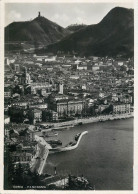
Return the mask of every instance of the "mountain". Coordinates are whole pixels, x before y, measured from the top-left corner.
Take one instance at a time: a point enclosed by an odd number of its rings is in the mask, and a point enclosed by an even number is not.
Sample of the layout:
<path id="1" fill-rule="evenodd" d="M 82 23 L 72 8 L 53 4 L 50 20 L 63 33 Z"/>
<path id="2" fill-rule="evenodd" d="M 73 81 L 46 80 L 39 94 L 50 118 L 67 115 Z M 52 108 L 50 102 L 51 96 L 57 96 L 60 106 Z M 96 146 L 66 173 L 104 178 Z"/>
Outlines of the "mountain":
<path id="1" fill-rule="evenodd" d="M 80 55 L 84 55 L 107 56 L 105 55 L 111 56 L 115 56 L 119 54 L 123 55 L 124 56 L 132 56 L 134 51 L 134 10 L 132 9 L 128 9 L 120 7 L 116 7 L 111 10 L 102 20 L 102 21 L 97 24 L 87 26 L 80 30 L 67 36 L 57 43 L 48 46 L 48 51 L 56 52 L 59 51 L 70 52 L 74 51 L 80 54 Z"/>
<path id="2" fill-rule="evenodd" d="M 44 17 L 40 16 L 39 16 L 34 19 L 35 20 L 30 21 L 20 22 L 14 22 L 9 25 L 5 28 L 5 41 L 24 41 L 31 42 L 42 43 L 46 45 L 53 43 L 60 40 L 62 38 L 69 34 L 69 31 L 65 29 L 57 24 L 49 20 Z"/>
<path id="3" fill-rule="evenodd" d="M 71 32 L 75 32 L 87 26 L 84 24 L 72 24 L 68 26 L 65 28 Z"/>

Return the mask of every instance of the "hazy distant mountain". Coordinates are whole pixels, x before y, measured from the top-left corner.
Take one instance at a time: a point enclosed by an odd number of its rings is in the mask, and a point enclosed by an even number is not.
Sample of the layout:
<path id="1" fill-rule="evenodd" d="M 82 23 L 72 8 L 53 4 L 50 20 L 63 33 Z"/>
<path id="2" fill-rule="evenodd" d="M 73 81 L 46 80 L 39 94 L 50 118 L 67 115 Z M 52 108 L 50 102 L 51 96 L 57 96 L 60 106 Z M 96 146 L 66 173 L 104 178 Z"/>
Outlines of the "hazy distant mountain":
<path id="1" fill-rule="evenodd" d="M 82 24 L 72 24 L 68 26 L 67 25 L 66 29 L 72 32 L 75 32 L 87 26 L 88 25 Z"/>
<path id="2" fill-rule="evenodd" d="M 63 39 L 57 43 L 48 46 L 48 50 L 51 51 L 55 52 L 60 51 L 66 51 L 64 52 L 73 51 L 80 53 L 78 54 L 87 55 L 92 55 L 103 56 L 107 55 L 111 56 L 119 54 L 130 56 L 132 56 L 134 51 L 134 10 L 132 9 L 128 9 L 119 7 L 115 7 L 117 8 L 112 9 L 102 20 L 101 22 L 95 25 L 90 25 L 71 34 Z"/>
<path id="3" fill-rule="evenodd" d="M 69 31 L 60 26 L 53 22 L 49 20 L 44 17 L 40 16 L 39 18 L 39 16 L 34 19 L 35 20 L 30 21 L 20 22 L 14 22 L 9 25 L 5 28 L 5 41 L 27 41 L 43 43 L 46 45 L 57 41 L 69 34 Z"/>

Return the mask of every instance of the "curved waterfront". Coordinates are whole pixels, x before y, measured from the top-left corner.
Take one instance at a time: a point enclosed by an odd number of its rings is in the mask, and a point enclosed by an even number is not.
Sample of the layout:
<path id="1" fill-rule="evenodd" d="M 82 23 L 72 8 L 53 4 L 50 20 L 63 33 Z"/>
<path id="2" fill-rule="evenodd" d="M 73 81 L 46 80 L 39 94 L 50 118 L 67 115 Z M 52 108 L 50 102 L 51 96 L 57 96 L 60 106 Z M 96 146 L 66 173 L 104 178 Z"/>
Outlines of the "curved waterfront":
<path id="1" fill-rule="evenodd" d="M 77 142 L 75 139 L 75 142 L 71 142 L 64 147 L 62 147 L 50 149 L 52 155 L 53 154 L 57 152 L 64 152 L 62 151 L 66 152 L 64 151 L 70 151 L 76 149 L 79 145 L 81 139 L 84 135 L 88 133 L 88 131 L 83 131 L 85 132 L 79 133 L 79 136 Z"/>
<path id="2" fill-rule="evenodd" d="M 87 130 L 88 134 L 82 138 L 79 145 L 77 149 L 72 151 L 66 152 L 57 153 L 53 155 L 49 155 L 47 160 L 47 164 L 45 168 L 45 172 L 52 174 L 54 174 L 54 167 L 57 166 L 57 173 L 67 175 L 70 173 L 76 175 L 83 175 L 94 185 L 96 190 L 128 190 L 133 189 L 133 118 L 128 119 L 118 120 L 95 123 L 87 124 L 75 127 L 70 129 L 71 130 L 60 131 L 58 137 L 63 143 L 65 145 L 72 140 L 76 134 Z"/>

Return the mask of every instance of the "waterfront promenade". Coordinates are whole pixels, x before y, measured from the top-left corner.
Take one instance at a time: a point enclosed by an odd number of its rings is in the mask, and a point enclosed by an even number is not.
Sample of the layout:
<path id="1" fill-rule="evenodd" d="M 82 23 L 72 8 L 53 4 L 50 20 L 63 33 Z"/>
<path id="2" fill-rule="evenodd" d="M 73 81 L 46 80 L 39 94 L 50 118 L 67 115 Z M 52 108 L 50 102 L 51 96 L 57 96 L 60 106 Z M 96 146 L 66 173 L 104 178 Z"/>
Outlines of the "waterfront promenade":
<path id="1" fill-rule="evenodd" d="M 69 121 L 63 122 L 49 123 L 51 122 L 46 123 L 42 123 L 44 126 L 47 125 L 55 127 L 71 126 L 73 125 L 84 124 L 98 122 L 102 122 L 110 120 L 112 120 L 125 119 L 133 117 L 133 112 L 129 113 L 122 114 L 106 115 L 101 115 L 94 117 L 81 118 Z M 52 131 L 52 128 L 51 129 Z"/>
<path id="2" fill-rule="evenodd" d="M 49 153 L 49 150 L 51 147 L 43 138 L 36 135 L 35 136 L 35 140 L 37 141 L 36 152 L 36 153 L 32 159 L 30 165 L 31 170 L 34 171 L 38 172 L 38 173 L 40 176 L 43 172 L 44 167 L 46 163 L 47 158 Z"/>

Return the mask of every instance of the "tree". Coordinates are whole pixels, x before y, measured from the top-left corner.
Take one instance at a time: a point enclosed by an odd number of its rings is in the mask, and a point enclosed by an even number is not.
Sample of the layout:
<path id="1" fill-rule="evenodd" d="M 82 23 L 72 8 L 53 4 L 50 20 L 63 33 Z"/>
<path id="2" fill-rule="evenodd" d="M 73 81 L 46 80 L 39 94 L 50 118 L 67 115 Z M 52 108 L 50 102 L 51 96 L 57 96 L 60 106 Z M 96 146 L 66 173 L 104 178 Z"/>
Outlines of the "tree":
<path id="1" fill-rule="evenodd" d="M 12 161 L 10 153 L 7 146 L 5 144 L 5 150 L 6 150 L 4 154 L 4 189 L 12 189 L 12 187 L 14 180 L 13 176 L 14 174 L 14 168 L 13 161 Z"/>
<path id="2" fill-rule="evenodd" d="M 65 189 L 72 190 L 92 190 L 93 189 L 90 184 L 87 180 L 87 179 L 84 178 L 82 174 L 82 177 L 77 177 L 69 175 L 68 178 L 68 184 Z"/>
<path id="3" fill-rule="evenodd" d="M 16 165 L 15 170 L 14 183 L 14 185 L 19 185 L 19 186 L 23 185 L 24 181 L 23 174 L 23 168 L 20 162 L 18 163 L 20 164 Z"/>

